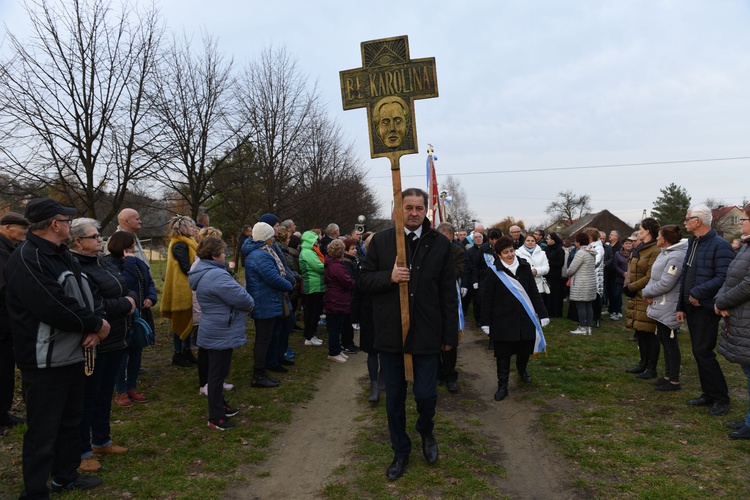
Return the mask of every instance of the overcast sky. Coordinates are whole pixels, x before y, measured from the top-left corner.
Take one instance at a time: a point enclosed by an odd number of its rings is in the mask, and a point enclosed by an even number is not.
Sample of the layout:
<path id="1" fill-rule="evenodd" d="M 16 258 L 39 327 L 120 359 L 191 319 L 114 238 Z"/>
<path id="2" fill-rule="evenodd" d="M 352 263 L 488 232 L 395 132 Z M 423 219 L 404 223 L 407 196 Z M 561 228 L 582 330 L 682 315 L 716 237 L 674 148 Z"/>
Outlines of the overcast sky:
<path id="1" fill-rule="evenodd" d="M 420 154 L 401 157 L 403 186 L 424 187 L 424 167 L 428 142 L 436 148 L 438 183 L 449 173 L 458 177 L 468 196 L 468 203 L 483 224 L 492 224 L 509 215 L 524 220 L 528 228 L 548 218 L 543 209 L 564 189 L 591 196 L 593 211 L 608 209 L 629 223 L 636 223 L 659 195 L 659 190 L 672 182 L 686 188 L 696 204 L 712 197 L 735 205 L 750 197 L 747 175 L 750 159 L 715 160 L 750 156 L 750 2 L 723 0 L 532 1 L 476 0 L 408 1 L 396 3 L 328 1 L 162 0 L 158 3 L 170 31 L 199 35 L 202 28 L 218 38 L 221 50 L 240 65 L 271 45 L 285 47 L 312 81 L 316 81 L 331 116 L 338 120 L 368 170 L 368 180 L 378 194 L 384 216 L 388 210 L 392 193 L 388 159 L 370 159 L 365 109 L 342 111 L 338 71 L 361 66 L 360 42 L 408 34 L 411 58 L 436 57 L 440 97 L 415 102 Z M 26 19 L 16 0 L 0 0 L 0 18 L 15 34 L 24 34 Z M 644 163 L 651 165 L 610 167 L 614 165 Z M 665 163 L 709 159 L 714 161 Z M 394 9 L 387 18 L 384 8 Z"/>

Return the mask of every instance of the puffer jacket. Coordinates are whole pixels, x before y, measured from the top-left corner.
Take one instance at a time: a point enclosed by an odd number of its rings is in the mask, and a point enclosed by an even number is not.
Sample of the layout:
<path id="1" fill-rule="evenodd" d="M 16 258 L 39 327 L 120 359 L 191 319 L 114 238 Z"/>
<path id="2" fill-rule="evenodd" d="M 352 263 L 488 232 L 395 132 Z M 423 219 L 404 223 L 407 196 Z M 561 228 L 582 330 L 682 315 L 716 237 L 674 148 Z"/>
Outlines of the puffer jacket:
<path id="1" fill-rule="evenodd" d="M 249 239 L 242 245 L 249 250 L 245 264 L 246 282 L 246 290 L 254 298 L 255 306 L 251 314 L 252 319 L 266 319 L 283 316 L 283 308 L 284 292 L 291 292 L 293 288 L 294 278 L 290 276 L 282 277 L 275 259 L 270 253 L 261 248 L 266 244 L 262 241 L 257 241 Z"/>
<path id="2" fill-rule="evenodd" d="M 691 296 L 699 300 L 703 309 L 713 312 L 714 299 L 725 280 L 727 269 L 734 256 L 731 246 L 728 242 L 717 234 L 713 229 L 701 237 L 691 237 L 688 241 L 685 261 L 683 265 L 683 276 L 688 273 L 687 266 L 696 265 L 696 274 L 695 281 L 690 290 L 685 290 L 685 279 L 681 280 L 680 299 L 678 305 L 678 311 L 684 311 L 687 297 Z"/>
<path id="3" fill-rule="evenodd" d="M 605 253 L 604 247 L 600 240 L 597 239 L 589 245 L 596 251 L 595 264 L 597 294 L 602 298 L 604 294 L 604 269 L 605 265 L 604 263 Z"/>
<path id="4" fill-rule="evenodd" d="M 745 365 L 750 365 L 750 243 L 744 242 L 728 269 L 725 281 L 715 298 L 715 304 L 718 309 L 730 311 L 728 321 L 722 321 L 722 337 L 719 342 L 718 352 L 724 356 L 728 361 Z"/>
<path id="5" fill-rule="evenodd" d="M 137 293 L 130 291 L 122 275 L 113 263 L 104 259 L 102 255 L 93 256 L 74 253 L 81 265 L 83 271 L 95 286 L 94 295 L 100 297 L 103 302 L 106 318 L 111 327 L 109 335 L 97 345 L 97 352 L 107 352 L 127 348 L 129 341 L 129 332 L 130 320 L 129 315 L 133 305 L 126 297 L 132 298 L 137 304 L 138 298 Z"/>
<path id="6" fill-rule="evenodd" d="M 352 291 L 356 283 L 354 279 L 341 260 L 327 257 L 325 265 L 325 278 L 326 289 L 324 297 L 324 307 L 327 312 L 334 314 L 349 314 L 351 311 Z"/>
<path id="7" fill-rule="evenodd" d="M 539 293 L 543 293 L 543 285 L 542 278 L 548 274 L 550 270 L 550 265 L 546 253 L 542 247 L 538 245 L 531 251 L 523 244 L 516 252 L 517 256 L 527 261 L 530 265 L 532 270 L 536 270 L 535 281 Z"/>
<path id="8" fill-rule="evenodd" d="M 637 331 L 652 332 L 656 332 L 656 325 L 655 320 L 649 317 L 647 313 L 647 305 L 642 295 L 642 291 L 648 283 L 651 277 L 651 270 L 654 262 L 659 254 L 659 248 L 656 244 L 656 239 L 641 245 L 633 251 L 629 265 L 628 278 L 629 278 L 628 289 L 631 293 L 635 292 L 636 296 L 629 299 L 626 320 L 626 326 Z"/>
<path id="9" fill-rule="evenodd" d="M 324 275 L 325 271 L 324 264 L 313 248 L 314 244 L 318 242 L 318 236 L 315 232 L 307 231 L 302 235 L 301 248 L 299 258 L 299 267 L 304 280 L 303 285 L 305 294 L 325 292 Z"/>
<path id="10" fill-rule="evenodd" d="M 253 297 L 234 279 L 222 263 L 212 260 L 203 259 L 196 262 L 188 276 L 190 287 L 195 293 L 201 309 L 201 320 L 199 326 L 197 340 L 198 346 L 205 349 L 222 350 L 238 348 L 247 342 L 245 332 L 247 311 L 251 310 L 254 305 Z"/>
<path id="11" fill-rule="evenodd" d="M 677 243 L 661 250 L 651 269 L 651 278 L 642 292 L 642 297 L 654 299 L 647 307 L 647 316 L 674 330 L 680 327 L 681 323 L 676 320 L 676 312 L 679 295 L 679 283 L 682 271 L 682 267 L 687 246 L 687 238 Z"/>
<path id="12" fill-rule="evenodd" d="M 573 259 L 566 271 L 566 276 L 571 277 L 570 289 L 570 293 L 569 297 L 571 301 L 588 302 L 596 299 L 597 289 L 595 264 L 596 250 L 590 246 L 581 247 L 576 251 Z"/>

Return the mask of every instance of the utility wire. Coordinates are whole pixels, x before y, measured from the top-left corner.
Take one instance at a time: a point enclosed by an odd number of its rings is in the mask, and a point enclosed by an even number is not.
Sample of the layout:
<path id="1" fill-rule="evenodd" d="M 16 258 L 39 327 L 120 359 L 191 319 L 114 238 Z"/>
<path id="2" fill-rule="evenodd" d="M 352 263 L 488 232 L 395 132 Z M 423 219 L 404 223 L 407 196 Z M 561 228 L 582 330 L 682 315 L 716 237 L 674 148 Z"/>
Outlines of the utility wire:
<path id="1" fill-rule="evenodd" d="M 525 169 L 499 170 L 495 171 L 481 171 L 437 174 L 437 176 L 464 175 L 477 175 L 496 174 L 515 173 L 534 172 L 559 171 L 610 168 L 646 166 L 693 163 L 717 161 L 726 161 L 749 160 L 750 156 L 732 157 L 722 158 L 700 159 L 678 160 L 671 161 L 632 163 L 614 164 L 549 168 Z M 421 174 L 405 175 L 401 177 L 425 177 L 422 173 Z M 373 176 L 372 179 L 381 178 L 389 178 L 392 176 Z"/>

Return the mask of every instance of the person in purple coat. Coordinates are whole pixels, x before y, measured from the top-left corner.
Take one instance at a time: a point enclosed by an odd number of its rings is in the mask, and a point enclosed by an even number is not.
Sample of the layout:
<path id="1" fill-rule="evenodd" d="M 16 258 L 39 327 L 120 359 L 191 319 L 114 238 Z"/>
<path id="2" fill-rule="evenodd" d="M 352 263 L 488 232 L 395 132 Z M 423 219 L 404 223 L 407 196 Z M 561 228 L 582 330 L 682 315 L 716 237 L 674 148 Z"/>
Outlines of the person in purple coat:
<path id="1" fill-rule="evenodd" d="M 329 339 L 329 346 L 328 359 L 340 363 L 346 362 L 348 356 L 342 352 L 340 339 L 344 325 L 351 322 L 350 316 L 351 312 L 352 292 L 356 282 L 343 263 L 345 245 L 343 241 L 336 239 L 329 243 L 327 250 L 328 255 L 325 264 L 324 280 L 326 287 L 324 298 Z"/>

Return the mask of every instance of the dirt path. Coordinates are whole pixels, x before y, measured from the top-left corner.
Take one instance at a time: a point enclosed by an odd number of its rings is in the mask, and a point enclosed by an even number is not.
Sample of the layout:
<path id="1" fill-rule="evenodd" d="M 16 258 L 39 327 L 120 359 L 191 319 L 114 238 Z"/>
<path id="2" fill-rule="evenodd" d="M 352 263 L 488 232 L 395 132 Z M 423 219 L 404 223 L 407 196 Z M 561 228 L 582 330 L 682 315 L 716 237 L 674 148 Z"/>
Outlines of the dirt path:
<path id="1" fill-rule="evenodd" d="M 332 367 L 319 383 L 319 391 L 313 401 L 295 410 L 292 423 L 274 443 L 268 460 L 262 464 L 242 471 L 250 478 L 251 484 L 237 485 L 227 491 L 227 498 L 258 499 L 309 498 L 318 494 L 335 468 L 347 461 L 353 436 L 363 422 L 357 420 L 364 407 L 361 403 L 362 393 L 357 387 L 366 371 L 364 353 L 350 356 L 350 362 Z M 481 432 L 497 452 L 501 464 L 507 471 L 507 477 L 493 479 L 493 483 L 510 498 L 537 499 L 560 498 L 580 498 L 583 493 L 570 485 L 568 464 L 551 451 L 551 447 L 536 430 L 540 409 L 531 403 L 518 401 L 518 394 L 525 388 L 517 388 L 517 377 L 511 377 L 510 396 L 500 403 L 492 398 L 497 386 L 495 363 L 484 335 L 469 331 L 462 343 L 459 353 L 460 391 L 454 395 L 442 395 L 438 403 L 438 412 L 465 412 L 458 403 L 462 397 L 475 400 L 474 411 L 471 416 L 484 422 Z M 330 426 L 332 411 L 343 426 Z M 529 368 L 533 375 L 534 361 Z"/>

